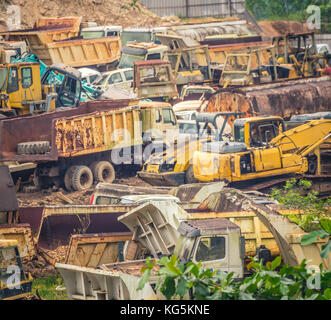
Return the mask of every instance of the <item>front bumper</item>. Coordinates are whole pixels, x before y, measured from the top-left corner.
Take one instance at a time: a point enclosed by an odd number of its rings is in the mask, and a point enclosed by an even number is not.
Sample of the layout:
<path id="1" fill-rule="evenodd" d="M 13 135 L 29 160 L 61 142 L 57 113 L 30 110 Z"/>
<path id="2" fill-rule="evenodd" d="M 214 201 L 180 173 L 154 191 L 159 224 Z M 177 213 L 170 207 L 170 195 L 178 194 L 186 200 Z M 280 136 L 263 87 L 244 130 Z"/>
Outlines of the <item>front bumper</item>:
<path id="1" fill-rule="evenodd" d="M 175 173 L 173 172 L 157 173 L 153 173 L 144 171 L 140 171 L 139 173 L 138 171 L 138 176 L 143 180 L 152 185 L 157 186 L 179 186 L 185 184 L 185 172 L 179 172 Z"/>

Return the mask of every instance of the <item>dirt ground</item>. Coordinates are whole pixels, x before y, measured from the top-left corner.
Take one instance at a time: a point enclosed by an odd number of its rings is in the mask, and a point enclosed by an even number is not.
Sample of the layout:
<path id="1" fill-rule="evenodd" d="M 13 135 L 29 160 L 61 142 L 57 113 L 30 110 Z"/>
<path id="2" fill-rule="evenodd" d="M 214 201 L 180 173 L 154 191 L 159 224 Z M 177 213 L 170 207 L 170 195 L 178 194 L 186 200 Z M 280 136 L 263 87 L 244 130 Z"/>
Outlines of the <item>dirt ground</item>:
<path id="1" fill-rule="evenodd" d="M 18 192 L 17 197 L 20 207 L 25 207 L 32 206 L 30 207 L 47 206 L 68 205 L 71 203 L 65 200 L 65 198 L 69 198 L 74 204 L 79 205 L 84 205 L 89 204 L 90 198 L 94 190 L 95 185 L 89 189 L 84 191 L 72 192 L 68 192 L 61 188 L 54 188 L 43 190 L 36 192 L 32 193 L 28 193 Z M 114 183 L 134 186 L 149 187 L 150 185 L 142 180 L 136 176 L 129 176 L 120 178 L 114 181 Z M 61 197 L 62 194 L 66 197 Z"/>

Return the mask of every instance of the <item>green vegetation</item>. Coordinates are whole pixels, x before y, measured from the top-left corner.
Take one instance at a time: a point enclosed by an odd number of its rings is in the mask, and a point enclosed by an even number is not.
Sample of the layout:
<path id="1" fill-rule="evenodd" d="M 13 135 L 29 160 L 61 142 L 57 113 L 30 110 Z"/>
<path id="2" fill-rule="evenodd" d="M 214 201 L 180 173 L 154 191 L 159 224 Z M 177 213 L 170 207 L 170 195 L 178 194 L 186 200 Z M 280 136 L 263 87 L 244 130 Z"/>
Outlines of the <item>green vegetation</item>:
<path id="1" fill-rule="evenodd" d="M 284 206 L 290 209 L 299 209 L 299 215 L 290 215 L 288 218 L 293 222 L 299 225 L 304 230 L 309 233 L 302 238 L 301 245 L 308 245 L 318 240 L 319 238 L 324 239 L 329 239 L 326 243 L 322 245 L 321 257 L 325 259 L 331 251 L 331 198 L 324 200 L 318 200 L 318 192 L 310 191 L 306 196 L 302 196 L 302 190 L 308 191 L 312 185 L 308 180 L 303 179 L 299 181 L 292 179 L 286 182 L 286 184 L 283 190 L 278 189 L 274 189 L 271 195 L 274 198 Z"/>
<path id="2" fill-rule="evenodd" d="M 321 33 L 331 33 L 331 23 L 330 19 L 331 15 L 331 2 L 328 0 L 281 0 L 277 1 L 271 0 L 247 0 L 246 5 L 247 9 L 254 15 L 257 20 L 284 20 L 306 22 L 308 17 L 311 15 L 306 12 L 307 7 L 310 5 L 314 5 L 318 6 L 321 10 Z"/>
<path id="3" fill-rule="evenodd" d="M 157 261 L 147 260 L 147 266 L 141 270 L 143 274 L 139 284 L 138 290 L 142 289 L 148 281 L 152 270 L 157 266 L 161 267 L 157 273 L 160 278 L 156 288 L 163 294 L 166 299 L 182 299 L 188 295 L 193 299 L 200 300 L 331 300 L 331 271 L 325 270 L 320 266 L 319 274 L 307 268 L 307 264 L 305 260 L 297 267 L 293 267 L 286 265 L 281 266 L 281 258 L 277 257 L 274 261 L 267 263 L 265 267 L 262 262 L 258 262 L 254 257 L 248 267 L 252 273 L 252 275 L 239 282 L 235 280 L 233 272 L 229 274 L 220 271 L 204 270 L 201 263 L 196 264 L 192 262 L 188 262 L 185 266 L 174 254 L 171 258 L 164 257 Z M 320 286 L 315 286 L 314 281 L 318 276 L 320 280 Z"/>
<path id="4" fill-rule="evenodd" d="M 41 298 L 47 300 L 67 300 L 66 291 L 64 290 L 56 290 L 57 287 L 61 288 L 65 288 L 64 283 L 62 278 L 58 275 L 47 277 L 34 279 L 32 287 L 32 293 L 38 296 L 38 292 Z"/>
<path id="5" fill-rule="evenodd" d="M 283 189 L 274 189 L 270 195 L 279 202 L 283 206 L 289 209 L 295 209 L 299 210 L 299 215 L 290 215 L 289 219 L 300 226 L 304 230 L 307 232 L 321 230 L 320 219 L 330 217 L 331 213 L 331 198 L 324 200 L 318 200 L 318 192 L 312 191 L 308 191 L 312 186 L 311 182 L 305 179 L 298 181 L 296 179 L 292 179 L 287 182 Z M 301 194 L 306 193 L 306 196 Z"/>

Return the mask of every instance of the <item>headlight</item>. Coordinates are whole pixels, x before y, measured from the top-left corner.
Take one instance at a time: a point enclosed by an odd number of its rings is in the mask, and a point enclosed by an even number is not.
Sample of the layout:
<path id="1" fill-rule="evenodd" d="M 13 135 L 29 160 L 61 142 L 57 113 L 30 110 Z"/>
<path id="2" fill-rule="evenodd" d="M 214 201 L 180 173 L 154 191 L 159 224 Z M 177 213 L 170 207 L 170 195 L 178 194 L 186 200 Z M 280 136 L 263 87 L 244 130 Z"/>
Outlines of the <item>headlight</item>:
<path id="1" fill-rule="evenodd" d="M 160 168 L 160 172 L 166 172 L 173 171 L 175 167 L 176 163 L 176 162 L 171 164 L 167 163 L 163 163 Z"/>

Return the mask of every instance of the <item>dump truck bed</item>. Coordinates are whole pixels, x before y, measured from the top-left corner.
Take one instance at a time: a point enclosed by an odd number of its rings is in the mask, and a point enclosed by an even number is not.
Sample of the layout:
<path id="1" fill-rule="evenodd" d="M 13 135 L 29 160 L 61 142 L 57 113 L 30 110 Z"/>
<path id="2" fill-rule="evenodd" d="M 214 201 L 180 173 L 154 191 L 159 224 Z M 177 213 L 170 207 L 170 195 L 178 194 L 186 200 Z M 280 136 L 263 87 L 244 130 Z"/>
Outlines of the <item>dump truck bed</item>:
<path id="1" fill-rule="evenodd" d="M 62 157 L 70 157 L 104 151 L 110 150 L 121 143 L 121 147 L 126 147 L 141 143 L 142 136 L 139 124 L 139 111 L 132 108 L 126 108 L 129 104 L 129 100 L 121 100 L 115 101 L 103 100 L 80 103 L 79 108 L 70 108 L 64 111 L 58 111 L 34 116 L 9 119 L 0 121 L 0 160 L 5 161 L 36 162 L 41 161 L 55 161 Z M 50 144 L 50 152 L 42 154 L 17 154 L 17 144 L 25 142 L 32 142 L 35 141 L 48 141 Z M 126 129 L 131 135 L 131 137 L 122 134 L 117 129 Z M 117 130 L 117 134 L 113 132 Z"/>

